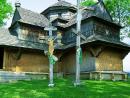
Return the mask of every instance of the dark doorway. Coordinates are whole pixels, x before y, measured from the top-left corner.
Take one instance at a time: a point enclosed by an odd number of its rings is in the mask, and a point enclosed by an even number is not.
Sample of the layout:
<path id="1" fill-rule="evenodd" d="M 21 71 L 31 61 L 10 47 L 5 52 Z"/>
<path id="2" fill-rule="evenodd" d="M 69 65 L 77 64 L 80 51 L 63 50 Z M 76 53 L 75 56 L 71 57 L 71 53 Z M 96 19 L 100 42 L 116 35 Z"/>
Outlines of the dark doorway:
<path id="1" fill-rule="evenodd" d="M 0 69 L 3 69 L 3 61 L 4 53 L 4 49 L 0 47 Z"/>

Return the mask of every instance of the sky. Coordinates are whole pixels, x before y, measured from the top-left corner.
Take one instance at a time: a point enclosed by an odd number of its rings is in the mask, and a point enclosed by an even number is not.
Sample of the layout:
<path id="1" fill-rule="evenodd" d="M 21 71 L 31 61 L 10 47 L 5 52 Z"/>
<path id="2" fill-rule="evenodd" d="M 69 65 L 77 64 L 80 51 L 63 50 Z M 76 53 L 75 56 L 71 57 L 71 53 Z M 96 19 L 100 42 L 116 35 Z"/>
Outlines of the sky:
<path id="1" fill-rule="evenodd" d="M 41 12 L 50 6 L 58 1 L 59 0 L 19 0 L 21 4 L 21 7 L 31 10 L 35 12 L 41 13 L 39 12 Z M 123 61 L 124 66 L 123 67 L 124 71 L 130 72 L 130 52 L 125 58 Z M 125 37 L 124 42 L 130 45 L 130 38 L 126 38 Z M 73 4 L 76 4 L 76 1 L 78 0 L 67 0 L 65 1 L 69 2 Z M 9 27 L 12 20 L 12 18 L 10 18 L 7 23 L 6 27 Z M 16 1 L 17 0 L 7 0 L 14 6 Z"/>

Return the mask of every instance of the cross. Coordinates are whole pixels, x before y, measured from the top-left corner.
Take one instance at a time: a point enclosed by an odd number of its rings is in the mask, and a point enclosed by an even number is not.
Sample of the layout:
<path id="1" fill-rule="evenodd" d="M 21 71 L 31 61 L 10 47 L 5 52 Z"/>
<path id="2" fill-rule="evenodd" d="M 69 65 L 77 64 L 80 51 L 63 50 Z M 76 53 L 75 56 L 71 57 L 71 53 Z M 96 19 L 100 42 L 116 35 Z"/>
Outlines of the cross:
<path id="1" fill-rule="evenodd" d="M 95 9 L 85 7 L 81 8 L 80 5 L 80 4 L 82 0 L 77 0 L 77 21 L 76 19 L 77 25 L 77 30 L 76 30 L 72 28 L 73 33 L 75 33 L 77 35 L 76 40 L 76 80 L 74 84 L 75 86 L 80 85 L 80 65 L 81 65 L 80 61 L 80 57 L 81 55 L 80 54 L 82 50 L 80 46 L 81 42 L 81 38 L 85 40 L 86 40 L 86 37 L 82 34 L 81 33 L 81 27 L 82 15 L 82 11 L 85 10 L 89 10 L 93 11 Z"/>
<path id="2" fill-rule="evenodd" d="M 49 36 L 52 37 L 52 32 L 57 30 L 57 28 L 51 25 L 53 24 L 49 23 L 49 27 L 45 27 L 44 30 L 49 31 Z"/>
<path id="3" fill-rule="evenodd" d="M 49 85 L 47 86 L 52 87 L 54 87 L 53 78 L 53 65 L 52 60 L 54 48 L 54 47 L 53 43 L 54 45 L 53 37 L 53 33 L 52 35 L 53 31 L 56 31 L 58 29 L 54 27 L 53 27 L 51 23 L 49 23 L 49 27 L 45 27 L 44 30 L 49 31 L 49 38 L 48 42 L 49 40 L 48 44 L 49 42 L 49 47 L 48 52 L 50 52 L 48 56 L 49 60 L 49 74 L 50 72 L 49 77 L 50 81 L 49 79 Z"/>
<path id="4" fill-rule="evenodd" d="M 86 37 L 82 34 L 80 34 L 80 37 L 84 40 L 86 40 Z M 72 32 L 76 34 L 77 35 L 78 35 L 76 30 L 74 28 L 70 29 L 72 30 Z"/>

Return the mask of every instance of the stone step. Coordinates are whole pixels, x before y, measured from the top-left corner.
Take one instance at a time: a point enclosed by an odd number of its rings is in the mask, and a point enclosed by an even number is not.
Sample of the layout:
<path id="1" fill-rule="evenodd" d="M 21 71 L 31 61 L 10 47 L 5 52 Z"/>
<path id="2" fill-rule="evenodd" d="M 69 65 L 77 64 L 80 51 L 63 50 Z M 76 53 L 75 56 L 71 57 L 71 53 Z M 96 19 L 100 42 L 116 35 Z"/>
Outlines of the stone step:
<path id="1" fill-rule="evenodd" d="M 0 71 L 0 82 L 3 81 L 1 82 L 6 81 L 20 80 L 28 80 L 29 78 L 26 74 L 22 73 L 9 72 L 5 71 Z"/>
<path id="2" fill-rule="evenodd" d="M 20 80 L 25 80 L 38 79 L 36 80 L 47 79 L 48 77 L 48 73 L 38 73 L 34 72 L 36 73 L 32 72 L 25 73 L 23 72 L 24 73 L 19 73 L 7 71 L 0 71 L 0 82 L 7 81 L 13 81 L 17 80 L 15 81 Z"/>

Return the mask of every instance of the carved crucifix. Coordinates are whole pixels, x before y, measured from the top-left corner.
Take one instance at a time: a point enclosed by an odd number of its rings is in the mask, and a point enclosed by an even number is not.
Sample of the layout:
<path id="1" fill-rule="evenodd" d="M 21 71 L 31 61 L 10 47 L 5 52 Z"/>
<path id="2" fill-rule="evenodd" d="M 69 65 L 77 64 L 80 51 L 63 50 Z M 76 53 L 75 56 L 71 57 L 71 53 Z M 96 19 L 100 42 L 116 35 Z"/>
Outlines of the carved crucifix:
<path id="1" fill-rule="evenodd" d="M 53 37 L 52 32 L 57 30 L 57 28 L 53 27 L 51 23 L 50 22 L 49 27 L 45 27 L 44 30 L 49 31 L 48 45 L 49 45 L 48 53 L 49 63 L 49 80 L 50 78 L 49 85 L 47 86 L 52 87 L 54 86 L 53 79 L 53 63 L 54 65 L 53 60 L 54 56 L 56 60 L 57 59 L 54 55 L 53 57 L 54 47 L 54 41 Z"/>

